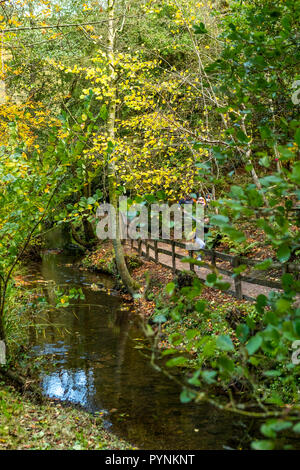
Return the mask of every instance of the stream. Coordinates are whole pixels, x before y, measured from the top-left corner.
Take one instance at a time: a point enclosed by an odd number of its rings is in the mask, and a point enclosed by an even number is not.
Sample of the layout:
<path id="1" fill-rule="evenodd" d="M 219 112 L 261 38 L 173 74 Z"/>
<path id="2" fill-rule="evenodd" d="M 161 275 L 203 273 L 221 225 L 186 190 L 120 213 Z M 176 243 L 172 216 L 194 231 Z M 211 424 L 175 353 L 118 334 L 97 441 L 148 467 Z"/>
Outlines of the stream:
<path id="1" fill-rule="evenodd" d="M 44 256 L 41 264 L 35 265 L 33 281 L 37 285 L 41 280 L 48 281 L 43 286 L 48 302 L 55 306 L 54 286 L 82 287 L 86 300 L 75 300 L 72 306 L 62 309 L 51 308 L 47 312 L 48 326 L 37 335 L 32 328 L 31 342 L 33 356 L 43 356 L 44 360 L 39 371 L 39 376 L 44 395 L 51 398 L 81 406 L 91 413 L 100 413 L 104 420 L 106 427 L 117 435 L 141 449 L 169 450 L 216 449 L 248 447 L 248 432 L 254 423 L 226 413 L 222 413 L 209 405 L 181 404 L 179 398 L 180 388 L 165 376 L 152 368 L 147 357 L 141 353 L 141 345 L 145 339 L 138 315 L 130 311 L 130 307 L 112 289 L 114 282 L 109 276 L 82 271 L 74 263 L 74 257 L 49 253 Z M 99 290 L 95 291 L 95 284 L 100 285 Z"/>

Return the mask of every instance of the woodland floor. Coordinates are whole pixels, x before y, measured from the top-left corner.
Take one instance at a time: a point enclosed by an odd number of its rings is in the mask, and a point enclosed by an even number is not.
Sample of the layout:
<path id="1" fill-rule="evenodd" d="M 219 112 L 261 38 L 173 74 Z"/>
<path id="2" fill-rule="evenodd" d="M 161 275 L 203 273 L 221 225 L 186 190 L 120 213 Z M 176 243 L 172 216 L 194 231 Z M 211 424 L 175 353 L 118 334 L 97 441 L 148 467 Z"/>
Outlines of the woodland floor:
<path id="1" fill-rule="evenodd" d="M 119 450 L 134 449 L 131 445 L 104 429 L 101 415 L 95 416 L 78 409 L 63 405 L 56 401 L 47 400 L 42 404 L 33 402 L 28 395 L 21 394 L 12 387 L 0 381 L 0 450 L 87 450 Z"/>

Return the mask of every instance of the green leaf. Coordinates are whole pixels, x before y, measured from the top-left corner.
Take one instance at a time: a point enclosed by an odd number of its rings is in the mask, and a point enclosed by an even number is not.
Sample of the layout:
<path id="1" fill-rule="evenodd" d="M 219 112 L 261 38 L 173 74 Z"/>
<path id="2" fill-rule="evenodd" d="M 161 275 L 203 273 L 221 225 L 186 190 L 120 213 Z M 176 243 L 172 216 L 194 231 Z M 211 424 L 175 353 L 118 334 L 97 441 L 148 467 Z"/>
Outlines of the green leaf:
<path id="1" fill-rule="evenodd" d="M 215 283 L 217 279 L 217 275 L 214 273 L 210 273 L 212 274 L 208 274 L 206 278 L 207 282 L 207 283 L 212 284 L 214 284 Z"/>
<path id="2" fill-rule="evenodd" d="M 216 340 L 216 344 L 218 348 L 224 351 L 233 351 L 234 349 L 234 347 L 231 339 L 229 336 L 221 335 L 223 336 L 218 336 Z"/>
<path id="3" fill-rule="evenodd" d="M 291 303 L 290 301 L 283 298 L 281 298 L 277 300 L 276 304 L 276 308 L 278 312 L 283 314 L 287 312 L 290 308 L 291 307 Z"/>
<path id="4" fill-rule="evenodd" d="M 264 374 L 267 377 L 278 377 L 282 375 L 283 374 L 279 371 L 275 370 L 267 370 L 269 371 L 265 371 Z"/>
<path id="5" fill-rule="evenodd" d="M 167 321 L 167 319 L 165 315 L 159 314 L 157 315 L 155 315 L 154 320 L 153 318 L 154 323 L 163 323 Z"/>
<path id="6" fill-rule="evenodd" d="M 281 419 L 282 420 L 273 420 L 273 421 L 269 423 L 270 428 L 274 430 L 275 432 L 279 432 L 290 428 L 292 427 L 292 423 L 289 421 L 285 421 Z"/>
<path id="7" fill-rule="evenodd" d="M 108 113 L 107 108 L 105 104 L 103 104 L 100 109 L 99 116 L 103 121 L 106 121 L 108 116 Z"/>
<path id="8" fill-rule="evenodd" d="M 185 389 L 181 392 L 180 397 L 181 404 L 182 403 L 188 403 L 192 401 L 197 395 L 197 393 L 193 391 L 186 389 Z"/>
<path id="9" fill-rule="evenodd" d="M 246 240 L 245 234 L 242 232 L 232 227 L 227 227 L 225 228 L 224 229 L 224 233 L 226 233 L 232 240 L 237 242 L 240 243 Z"/>
<path id="10" fill-rule="evenodd" d="M 209 32 L 207 30 L 204 23 L 202 22 L 198 25 L 194 25 L 193 27 L 195 35 L 196 34 L 205 34 Z"/>
<path id="11" fill-rule="evenodd" d="M 196 337 L 196 336 L 200 334 L 200 331 L 196 329 L 191 329 L 193 330 L 188 330 L 186 333 L 186 335 L 187 339 L 191 340 L 192 339 Z"/>
<path id="12" fill-rule="evenodd" d="M 290 257 L 291 253 L 289 246 L 286 244 L 282 244 L 279 248 L 277 252 L 277 258 L 283 263 L 288 261 Z"/>
<path id="13" fill-rule="evenodd" d="M 196 371 L 193 375 L 193 376 L 188 379 L 188 382 L 190 385 L 197 386 L 197 387 L 201 385 L 201 383 L 199 379 L 200 373 L 201 375 L 201 370 L 196 370 Z"/>
<path id="14" fill-rule="evenodd" d="M 294 165 L 291 177 L 292 180 L 299 184 L 300 184 L 300 162 L 298 162 Z"/>
<path id="15" fill-rule="evenodd" d="M 196 311 L 199 313 L 203 313 L 205 310 L 206 306 L 206 302 L 204 300 L 200 300 L 196 302 L 195 307 Z"/>
<path id="16" fill-rule="evenodd" d="M 232 285 L 228 282 L 217 281 L 214 285 L 214 287 L 215 287 L 220 290 L 223 291 L 224 291 L 228 290 L 231 286 Z"/>
<path id="17" fill-rule="evenodd" d="M 269 168 L 270 166 L 270 161 L 268 156 L 266 156 L 262 157 L 259 161 L 259 163 L 260 165 L 266 167 L 264 168 Z"/>
<path id="18" fill-rule="evenodd" d="M 256 306 L 255 304 L 256 309 L 259 313 L 263 313 L 264 309 L 264 307 L 266 307 L 268 300 L 266 296 L 262 294 L 261 294 L 257 296 L 256 301 Z"/>
<path id="19" fill-rule="evenodd" d="M 181 366 L 186 364 L 187 363 L 187 359 L 182 356 L 177 357 L 173 358 L 168 361 L 167 361 L 166 365 L 169 367 Z"/>
<path id="20" fill-rule="evenodd" d="M 201 375 L 202 375 L 203 380 L 208 384 L 211 384 L 216 382 L 215 377 L 217 374 L 217 372 L 215 371 L 203 371 Z"/>
<path id="21" fill-rule="evenodd" d="M 255 208 L 263 206 L 264 202 L 261 194 L 255 189 L 250 189 L 247 191 L 247 195 L 250 206 Z"/>
<path id="22" fill-rule="evenodd" d="M 294 283 L 294 278 L 292 274 L 286 273 L 281 277 L 281 279 L 283 288 L 286 290 L 291 289 Z"/>
<path id="23" fill-rule="evenodd" d="M 280 160 L 289 160 L 293 158 L 294 158 L 294 154 L 292 150 L 289 147 L 285 146 L 278 146 L 278 150 L 281 156 Z"/>
<path id="24" fill-rule="evenodd" d="M 234 371 L 235 366 L 233 361 L 226 356 L 221 356 L 223 357 L 218 358 L 217 363 L 219 367 L 225 371 L 230 372 L 230 373 Z"/>
<path id="25" fill-rule="evenodd" d="M 172 296 L 175 290 L 175 283 L 173 282 L 171 282 L 167 284 L 165 288 L 166 293 L 170 296 Z"/>
<path id="26" fill-rule="evenodd" d="M 248 342 L 246 346 L 246 348 L 248 352 L 249 355 L 253 355 L 260 347 L 261 346 L 263 341 L 261 336 L 257 334 L 257 335 L 251 338 Z"/>
<path id="27" fill-rule="evenodd" d="M 295 138 L 294 139 L 298 146 L 299 148 L 300 146 L 300 128 L 298 128 L 295 134 Z"/>
<path id="28" fill-rule="evenodd" d="M 238 339 L 243 343 L 246 341 L 249 334 L 249 327 L 245 324 L 241 324 L 237 326 L 236 333 Z"/>
<path id="29" fill-rule="evenodd" d="M 259 263 L 254 266 L 254 269 L 259 270 L 266 270 L 270 268 L 273 263 L 273 260 L 270 258 L 267 259 L 263 261 L 264 262 Z"/>
<path id="30" fill-rule="evenodd" d="M 265 436 L 271 438 L 276 438 L 276 432 L 267 424 L 263 424 L 260 429 L 262 433 Z"/>
<path id="31" fill-rule="evenodd" d="M 251 443 L 251 445 L 252 449 L 257 450 L 270 450 L 274 449 L 274 444 L 272 441 L 268 440 L 261 440 L 259 441 L 255 441 Z"/>
<path id="32" fill-rule="evenodd" d="M 248 143 L 250 141 L 249 137 L 247 137 L 245 133 L 240 129 L 237 132 L 237 136 L 238 140 L 242 143 Z"/>
<path id="33" fill-rule="evenodd" d="M 233 185 L 230 190 L 230 195 L 238 199 L 241 199 L 245 197 L 245 195 L 243 189 L 241 187 Z"/>
<path id="34" fill-rule="evenodd" d="M 227 224 L 228 224 L 229 220 L 230 219 L 226 216 L 220 215 L 213 215 L 211 218 L 211 223 L 212 225 L 223 226 Z"/>
<path id="35" fill-rule="evenodd" d="M 297 433 L 300 433 L 300 422 L 298 423 L 293 427 L 293 431 Z"/>

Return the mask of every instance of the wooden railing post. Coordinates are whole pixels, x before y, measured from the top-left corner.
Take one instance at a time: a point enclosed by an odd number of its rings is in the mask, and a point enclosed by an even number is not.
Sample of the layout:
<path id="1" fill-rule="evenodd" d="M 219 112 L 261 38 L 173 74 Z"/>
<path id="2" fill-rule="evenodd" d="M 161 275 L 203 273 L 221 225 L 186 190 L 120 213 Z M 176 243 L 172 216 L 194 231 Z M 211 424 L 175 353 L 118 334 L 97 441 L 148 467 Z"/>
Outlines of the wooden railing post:
<path id="1" fill-rule="evenodd" d="M 176 241 L 172 240 L 172 268 L 173 273 L 175 274 L 176 270 L 176 263 L 175 246 L 175 242 Z"/>
<path id="2" fill-rule="evenodd" d="M 283 275 L 287 273 L 288 273 L 288 263 L 284 263 L 282 266 L 282 275 Z"/>
<path id="3" fill-rule="evenodd" d="M 154 240 L 154 244 L 155 258 L 155 263 L 158 263 L 158 245 L 157 240 Z"/>
<path id="4" fill-rule="evenodd" d="M 215 268 L 216 266 L 216 255 L 214 250 L 212 250 L 211 255 L 211 262 L 213 267 Z"/>
<path id="5" fill-rule="evenodd" d="M 146 259 L 149 260 L 149 247 L 148 240 L 145 240 L 146 250 Z"/>
<path id="6" fill-rule="evenodd" d="M 241 275 L 240 274 L 236 274 L 238 275 L 235 275 L 234 280 L 236 296 L 237 299 L 240 300 L 243 298 L 242 289 Z M 239 257 L 237 256 L 235 256 L 232 261 L 232 264 L 233 268 L 238 268 L 239 264 Z"/>
<path id="7" fill-rule="evenodd" d="M 193 272 L 195 272 L 195 267 L 194 263 L 190 263 L 190 270 Z M 189 256 L 190 258 L 194 258 L 194 251 L 192 250 L 190 251 L 189 252 Z"/>

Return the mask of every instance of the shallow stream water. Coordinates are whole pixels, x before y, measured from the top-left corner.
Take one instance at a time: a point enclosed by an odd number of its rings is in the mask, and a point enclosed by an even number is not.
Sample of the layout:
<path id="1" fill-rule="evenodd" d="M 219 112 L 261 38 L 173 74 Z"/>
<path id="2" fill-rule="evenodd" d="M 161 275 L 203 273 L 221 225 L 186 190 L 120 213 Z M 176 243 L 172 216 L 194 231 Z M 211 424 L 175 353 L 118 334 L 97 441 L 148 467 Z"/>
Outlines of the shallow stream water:
<path id="1" fill-rule="evenodd" d="M 75 265 L 72 257 L 50 253 L 44 256 L 42 264 L 36 266 L 33 282 L 38 283 L 45 280 L 44 291 L 48 301 L 55 305 L 54 294 L 54 286 L 82 288 L 86 300 L 75 301 L 75 305 L 64 309 L 51 308 L 47 313 L 48 326 L 39 336 L 32 335 L 32 354 L 46 359 L 39 374 L 44 394 L 52 398 L 80 405 L 92 413 L 101 413 L 108 428 L 137 447 L 144 449 L 178 449 L 182 450 L 203 449 L 242 448 L 248 443 L 247 435 L 253 423 L 243 421 L 228 413 L 223 413 L 207 405 L 183 404 L 179 401 L 180 388 L 169 379 L 152 368 L 148 358 L 142 354 L 141 345 L 145 340 L 138 315 L 130 311 L 130 307 L 112 290 L 113 281 L 110 277 L 82 271 Z M 96 284 L 100 290 L 94 290 Z"/>

